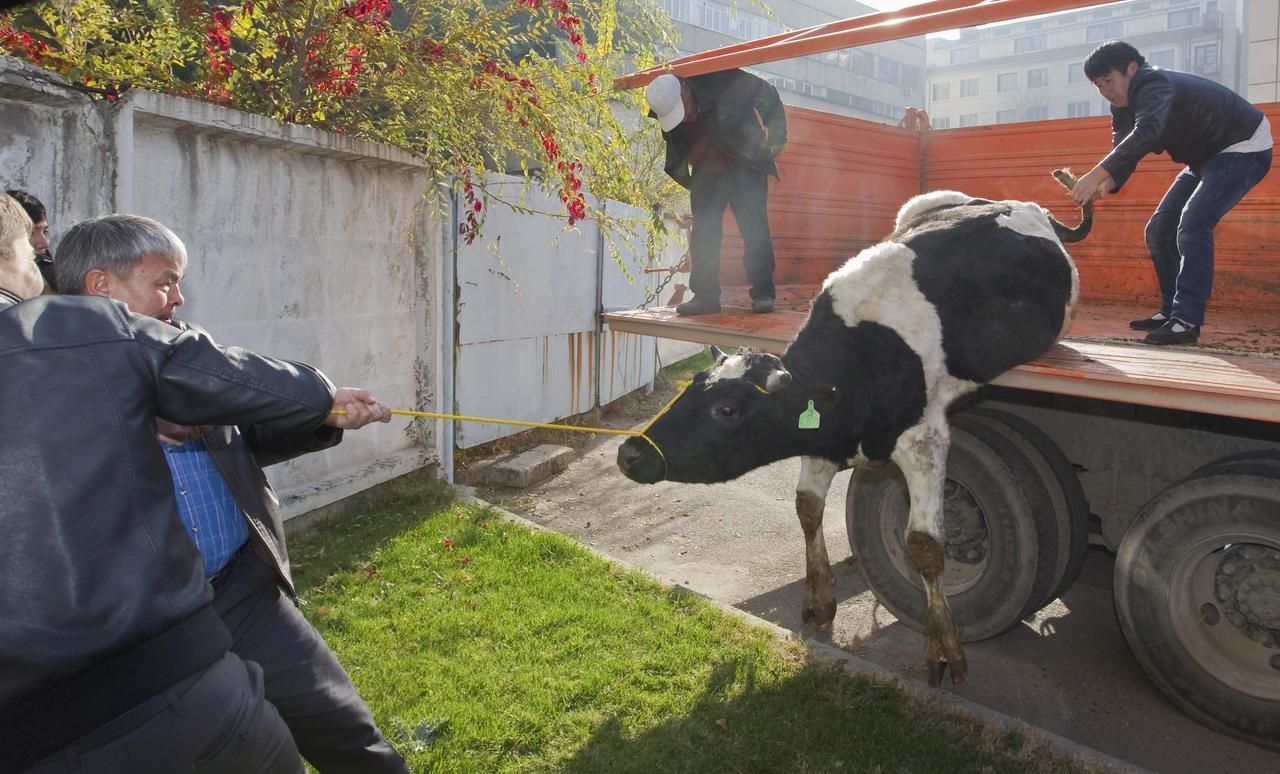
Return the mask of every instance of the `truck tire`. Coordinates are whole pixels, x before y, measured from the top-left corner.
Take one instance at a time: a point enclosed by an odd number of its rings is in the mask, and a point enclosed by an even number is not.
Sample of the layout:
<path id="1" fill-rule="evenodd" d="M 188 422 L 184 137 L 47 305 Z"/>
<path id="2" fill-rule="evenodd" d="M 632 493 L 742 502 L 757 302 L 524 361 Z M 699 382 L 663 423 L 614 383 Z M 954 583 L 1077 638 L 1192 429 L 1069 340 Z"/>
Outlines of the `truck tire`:
<path id="1" fill-rule="evenodd" d="M 1118 548 L 1114 581 L 1117 619 L 1133 653 L 1152 681 L 1182 710 L 1206 725 L 1280 751 L 1280 485 L 1275 461 L 1236 460 L 1206 467 L 1152 499 L 1132 522 Z M 1248 466 L 1261 466 L 1263 474 L 1234 472 Z"/>
<path id="2" fill-rule="evenodd" d="M 1052 577 L 1039 571 L 1044 566 L 1052 567 L 1057 547 L 1045 538 L 1057 528 L 1036 517 L 1032 503 L 1049 501 L 1028 463 L 1011 443 L 974 422 L 963 420 L 952 425 L 945 495 L 946 566 L 943 585 L 962 641 L 969 642 L 992 638 L 1016 626 L 1048 588 Z M 909 499 L 904 479 L 897 466 L 891 463 L 877 468 L 857 467 L 851 476 L 845 509 L 850 545 L 865 583 L 894 616 L 916 631 L 924 630 L 925 602 L 922 584 L 904 550 L 904 535 L 909 513 Z"/>
<path id="3" fill-rule="evenodd" d="M 992 420 L 992 428 L 999 430 L 1030 459 L 1047 491 L 1052 502 L 1058 534 L 1058 552 L 1055 562 L 1055 581 L 1047 598 L 1041 601 L 1037 609 L 1060 597 L 1078 578 L 1087 554 L 1089 535 L 1089 505 L 1077 472 L 1064 453 L 1050 437 L 1028 420 L 1005 411 L 978 406 L 964 413 Z"/>

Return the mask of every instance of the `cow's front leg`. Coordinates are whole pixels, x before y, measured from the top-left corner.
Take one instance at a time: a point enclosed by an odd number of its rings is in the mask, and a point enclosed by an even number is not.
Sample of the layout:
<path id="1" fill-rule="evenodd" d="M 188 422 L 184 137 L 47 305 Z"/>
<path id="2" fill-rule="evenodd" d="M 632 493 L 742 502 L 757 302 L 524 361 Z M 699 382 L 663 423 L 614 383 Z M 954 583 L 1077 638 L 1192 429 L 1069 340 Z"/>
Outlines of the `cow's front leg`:
<path id="1" fill-rule="evenodd" d="M 920 574 L 924 584 L 927 607 L 926 628 L 929 683 L 934 686 L 940 685 L 946 669 L 950 665 L 953 683 L 962 683 L 967 675 L 967 663 L 943 587 L 944 556 L 943 547 L 943 498 L 949 442 L 949 430 L 944 415 L 910 429 L 901 435 L 892 457 L 904 473 L 910 496 L 910 513 L 907 528 L 906 548 L 911 563 Z"/>
<path id="2" fill-rule="evenodd" d="M 801 471 L 796 492 L 796 510 L 805 536 L 806 556 L 806 589 L 801 611 L 803 623 L 828 631 L 834 619 L 836 608 L 834 597 L 834 577 L 830 565 L 822 528 L 825 503 L 832 480 L 840 467 L 826 459 L 814 457 L 801 457 Z"/>

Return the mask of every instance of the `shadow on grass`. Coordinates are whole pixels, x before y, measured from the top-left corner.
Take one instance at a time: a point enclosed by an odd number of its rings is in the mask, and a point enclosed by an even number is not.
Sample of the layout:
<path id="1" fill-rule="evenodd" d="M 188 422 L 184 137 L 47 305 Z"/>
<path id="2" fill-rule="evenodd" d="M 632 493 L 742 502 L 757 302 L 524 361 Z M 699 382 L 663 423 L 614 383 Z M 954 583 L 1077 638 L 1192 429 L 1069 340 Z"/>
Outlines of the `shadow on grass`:
<path id="1" fill-rule="evenodd" d="M 299 595 L 304 596 L 320 586 L 335 573 L 354 569 L 365 563 L 380 545 L 408 531 L 421 522 L 452 507 L 456 493 L 447 483 L 412 474 L 381 485 L 341 517 L 290 538 L 289 551 L 295 585 Z"/>
<path id="2" fill-rule="evenodd" d="M 795 677 L 781 682 L 757 680 L 753 664 L 725 663 L 714 668 L 701 694 L 687 714 L 671 718 L 636 734 L 614 717 L 598 726 L 584 746 L 557 770 L 576 774 L 641 772 L 966 772 L 1089 771 L 1088 765 L 1065 758 L 1045 744 L 1016 732 L 1003 732 L 946 709 L 906 695 L 890 685 L 853 676 L 830 662 L 812 661 Z"/>

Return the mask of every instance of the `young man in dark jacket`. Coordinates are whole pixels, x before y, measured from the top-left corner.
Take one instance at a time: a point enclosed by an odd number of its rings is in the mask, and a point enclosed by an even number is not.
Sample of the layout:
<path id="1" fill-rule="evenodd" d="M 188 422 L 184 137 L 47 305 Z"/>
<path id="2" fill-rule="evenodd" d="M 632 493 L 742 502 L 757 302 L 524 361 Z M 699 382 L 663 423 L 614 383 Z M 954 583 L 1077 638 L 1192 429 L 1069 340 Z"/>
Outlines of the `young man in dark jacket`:
<path id="1" fill-rule="evenodd" d="M 1120 189 L 1146 154 L 1167 152 L 1174 161 L 1188 165 L 1174 180 L 1146 227 L 1146 242 L 1156 270 L 1162 297 L 1161 309 L 1149 317 L 1134 320 L 1129 327 L 1148 332 L 1145 341 L 1154 344 L 1177 344 L 1197 341 L 1212 287 L 1214 252 L 1213 231 L 1218 222 L 1268 173 L 1273 158 L 1270 124 L 1260 110 L 1229 89 L 1198 76 L 1151 67 L 1132 45 L 1112 40 L 1098 47 L 1083 64 L 1086 74 L 1111 104 L 1114 150 L 1078 181 L 1069 195 L 1079 205 Z"/>
<path id="2" fill-rule="evenodd" d="M 179 520 L 169 470 L 154 434 L 157 413 L 190 424 L 263 423 L 304 433 L 336 419 L 329 414 L 353 400 L 311 367 L 220 348 L 208 338 L 141 316 L 106 298 L 37 297 L 43 286 L 29 241 L 32 223 L 11 198 L 0 194 L 0 463 L 0 715 L 0 774 L 28 773 L 208 771 L 302 774 L 303 765 L 288 729 L 264 695 L 261 669 L 228 651 L 233 638 L 211 605 L 212 596 L 197 550 Z"/>
<path id="3" fill-rule="evenodd" d="M 284 531 L 275 496 L 262 467 L 338 445 L 344 431 L 391 418 L 389 412 L 361 390 L 361 398 L 327 425 L 305 428 L 250 423 L 187 427 L 158 419 L 157 428 L 173 480 L 180 517 L 199 549 L 214 591 L 213 607 L 234 635 L 231 651 L 262 666 L 267 698 L 284 718 L 302 755 L 322 773 L 370 774 L 407 772 L 406 763 L 382 735 L 343 667 L 316 629 L 307 622 L 295 604 Z M 170 230 L 150 218 L 117 214 L 76 223 L 60 243 L 58 273 L 65 292 L 105 296 L 125 303 L 132 312 L 157 318 L 182 330 L 205 334 L 203 328 L 174 318 L 184 299 L 179 287 L 188 263 L 185 248 Z"/>
<path id="4" fill-rule="evenodd" d="M 665 172 L 689 191 L 693 221 L 690 248 L 692 266 L 690 286 L 696 297 L 676 307 L 679 314 L 690 315 L 720 312 L 719 260 L 725 208 L 731 207 L 744 243 L 744 263 L 751 286 L 752 312 L 763 313 L 773 312 L 775 293 L 773 274 L 775 264 L 767 213 L 768 175 L 778 176 L 775 160 L 787 141 L 785 111 L 775 88 L 767 82 L 739 69 L 684 78 L 669 74 L 657 76 L 645 90 L 651 114 L 660 124 L 666 144 Z"/>

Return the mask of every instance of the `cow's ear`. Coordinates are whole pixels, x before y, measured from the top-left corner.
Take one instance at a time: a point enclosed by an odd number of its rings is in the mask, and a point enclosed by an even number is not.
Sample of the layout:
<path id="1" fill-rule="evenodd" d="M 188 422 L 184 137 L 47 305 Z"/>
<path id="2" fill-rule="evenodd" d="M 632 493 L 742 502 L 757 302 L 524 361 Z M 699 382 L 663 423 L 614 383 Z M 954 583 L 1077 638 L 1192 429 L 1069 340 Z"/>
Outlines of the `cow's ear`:
<path id="1" fill-rule="evenodd" d="M 839 401 L 840 394 L 838 388 L 833 385 L 823 384 L 813 385 L 809 390 L 807 399 L 812 400 L 816 409 L 820 412 L 825 413 L 834 409 Z"/>
<path id="2" fill-rule="evenodd" d="M 718 364 L 724 360 L 727 356 L 724 352 L 714 345 L 709 345 L 709 352 L 714 361 Z"/>

